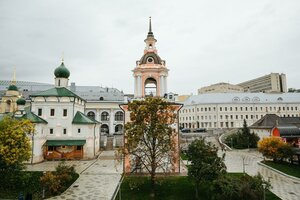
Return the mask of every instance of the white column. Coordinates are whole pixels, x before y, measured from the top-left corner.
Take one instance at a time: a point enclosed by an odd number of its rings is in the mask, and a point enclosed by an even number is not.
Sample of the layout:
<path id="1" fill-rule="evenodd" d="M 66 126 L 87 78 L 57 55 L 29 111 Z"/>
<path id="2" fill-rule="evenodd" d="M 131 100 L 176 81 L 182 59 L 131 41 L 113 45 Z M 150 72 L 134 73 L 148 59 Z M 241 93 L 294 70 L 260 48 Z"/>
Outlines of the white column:
<path id="1" fill-rule="evenodd" d="M 138 75 L 138 97 L 141 97 L 142 95 L 142 82 L 141 75 Z"/>
<path id="2" fill-rule="evenodd" d="M 137 83 L 138 85 L 137 81 L 137 77 L 138 76 L 134 75 L 134 94 L 135 98 L 137 95 Z"/>
<path id="3" fill-rule="evenodd" d="M 165 93 L 169 92 L 167 90 L 167 76 L 164 76 L 164 93 Z"/>
<path id="4" fill-rule="evenodd" d="M 114 117 L 114 110 L 112 109 L 110 109 L 110 113 L 109 124 L 109 130 L 110 128 L 109 133 L 111 136 L 114 132 L 115 131 L 114 126 L 114 120 L 115 122 Z"/>
<path id="5" fill-rule="evenodd" d="M 163 75 L 160 75 L 160 96 L 163 97 L 165 92 L 164 89 L 164 79 Z"/>

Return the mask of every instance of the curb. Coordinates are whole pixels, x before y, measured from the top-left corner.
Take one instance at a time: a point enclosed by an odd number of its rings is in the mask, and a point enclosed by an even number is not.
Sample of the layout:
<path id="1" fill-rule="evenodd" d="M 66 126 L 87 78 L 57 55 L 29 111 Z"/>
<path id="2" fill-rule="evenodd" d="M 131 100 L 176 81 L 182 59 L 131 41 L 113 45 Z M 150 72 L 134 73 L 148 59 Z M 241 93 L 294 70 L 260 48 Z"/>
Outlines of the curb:
<path id="1" fill-rule="evenodd" d="M 257 161 L 257 164 L 267 168 L 282 175 L 286 177 L 294 180 L 300 182 L 300 178 L 298 178 L 294 176 L 289 175 L 283 172 L 273 168 L 265 164 L 260 161 Z"/>
<path id="2" fill-rule="evenodd" d="M 224 132 L 218 139 L 220 144 L 224 145 L 226 148 L 227 149 L 231 151 L 233 149 L 231 148 L 226 144 L 222 142 L 222 139 L 225 134 Z"/>

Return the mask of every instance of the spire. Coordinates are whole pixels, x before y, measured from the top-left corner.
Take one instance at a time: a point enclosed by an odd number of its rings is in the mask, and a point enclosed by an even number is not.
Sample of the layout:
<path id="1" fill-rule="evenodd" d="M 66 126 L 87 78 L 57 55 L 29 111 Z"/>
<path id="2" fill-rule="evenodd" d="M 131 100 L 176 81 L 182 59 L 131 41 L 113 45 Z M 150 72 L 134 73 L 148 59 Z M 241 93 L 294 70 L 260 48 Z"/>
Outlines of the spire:
<path id="1" fill-rule="evenodd" d="M 11 83 L 12 85 L 16 85 L 16 67 L 14 67 L 13 70 L 13 77 Z"/>
<path id="2" fill-rule="evenodd" d="M 154 37 L 152 30 L 151 15 L 149 18 L 149 31 L 147 37 Z"/>
<path id="3" fill-rule="evenodd" d="M 64 63 L 64 50 L 62 53 L 62 63 Z"/>

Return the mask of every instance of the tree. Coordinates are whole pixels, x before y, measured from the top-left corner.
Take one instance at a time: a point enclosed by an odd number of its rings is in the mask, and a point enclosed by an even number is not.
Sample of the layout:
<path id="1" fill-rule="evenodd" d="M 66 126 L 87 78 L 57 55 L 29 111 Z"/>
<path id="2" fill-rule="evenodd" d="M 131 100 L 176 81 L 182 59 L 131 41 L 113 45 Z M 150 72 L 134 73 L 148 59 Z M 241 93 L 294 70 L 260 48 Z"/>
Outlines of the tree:
<path id="1" fill-rule="evenodd" d="M 224 161 L 225 154 L 221 157 L 217 156 L 218 149 L 216 146 L 211 144 L 210 142 L 206 143 L 204 138 L 200 138 L 202 139 L 197 139 L 192 142 L 188 147 L 188 149 L 186 153 L 189 161 L 190 161 L 190 165 L 188 165 L 188 176 L 195 182 L 195 186 L 196 198 L 199 199 L 199 189 L 200 185 L 206 181 L 210 181 L 211 182 L 216 179 L 221 175 L 226 173 L 226 167 Z"/>
<path id="2" fill-rule="evenodd" d="M 277 162 L 279 159 L 282 160 L 285 158 L 291 157 L 292 153 L 292 149 L 291 145 L 288 144 L 283 141 L 282 140 L 281 138 L 277 137 L 268 137 L 258 142 L 258 150 L 267 158 L 273 159 L 274 162 Z"/>
<path id="3" fill-rule="evenodd" d="M 0 170 L 20 170 L 24 166 L 23 162 L 29 160 L 31 153 L 31 148 L 30 139 L 26 136 L 34 131 L 34 126 L 29 120 L 21 119 L 23 120 L 18 120 L 11 117 L 5 117 L 0 123 Z"/>
<path id="4" fill-rule="evenodd" d="M 175 144 L 174 140 L 176 135 L 171 125 L 174 124 L 176 117 L 175 106 L 168 102 L 160 98 L 149 97 L 144 100 L 138 101 L 134 101 L 128 104 L 128 110 L 130 113 L 130 119 L 131 121 L 125 124 L 125 132 L 126 130 L 124 149 L 125 156 L 130 156 L 134 168 L 138 168 L 142 171 L 145 171 L 149 173 L 151 178 L 151 187 L 152 189 L 151 196 L 155 196 L 155 183 L 157 170 L 159 169 L 164 172 L 168 171 L 168 170 L 174 161 Z"/>

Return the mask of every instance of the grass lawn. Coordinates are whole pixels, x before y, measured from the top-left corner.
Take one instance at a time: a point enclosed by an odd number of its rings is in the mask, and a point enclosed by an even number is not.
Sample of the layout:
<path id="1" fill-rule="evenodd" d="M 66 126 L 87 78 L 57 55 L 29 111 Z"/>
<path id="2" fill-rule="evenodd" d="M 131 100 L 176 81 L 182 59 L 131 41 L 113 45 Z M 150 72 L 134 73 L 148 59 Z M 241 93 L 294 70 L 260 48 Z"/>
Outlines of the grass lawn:
<path id="1" fill-rule="evenodd" d="M 170 177 L 158 178 L 159 182 L 156 187 L 157 193 L 155 199 L 158 200 L 191 200 L 195 199 L 194 196 L 195 192 L 193 184 L 189 178 L 185 176 L 168 176 Z M 121 186 L 121 194 L 122 200 L 154 200 L 149 195 L 151 190 L 150 181 L 149 177 L 135 176 L 131 176 L 129 177 L 125 177 L 123 182 Z M 266 193 L 266 200 L 279 200 L 280 198 L 268 191 Z M 206 195 L 204 186 L 200 191 L 200 199 L 208 199 Z M 241 174 L 230 174 L 230 176 L 238 177 L 243 175 Z M 115 198 L 119 200 L 119 197 Z"/>
<path id="2" fill-rule="evenodd" d="M 287 163 L 275 163 L 271 161 L 263 161 L 263 163 L 271 167 L 280 171 L 289 175 L 294 176 L 300 178 L 300 166 L 298 165 L 294 165 Z"/>

